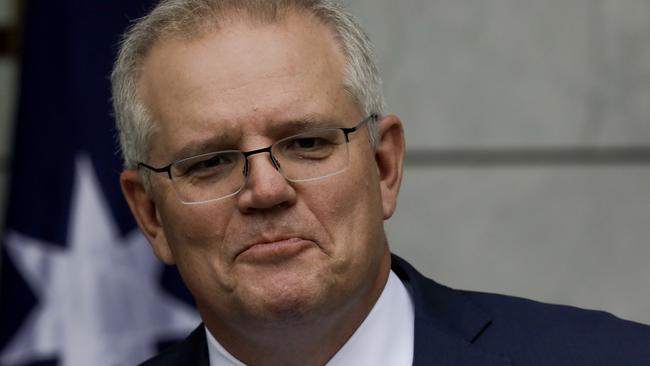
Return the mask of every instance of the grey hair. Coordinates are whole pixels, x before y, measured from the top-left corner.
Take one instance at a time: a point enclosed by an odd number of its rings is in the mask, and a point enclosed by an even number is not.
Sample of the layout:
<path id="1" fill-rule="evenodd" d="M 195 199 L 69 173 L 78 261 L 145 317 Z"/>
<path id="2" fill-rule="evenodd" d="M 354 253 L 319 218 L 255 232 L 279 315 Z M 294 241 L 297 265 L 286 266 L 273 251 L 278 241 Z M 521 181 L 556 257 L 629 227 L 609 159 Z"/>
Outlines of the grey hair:
<path id="1" fill-rule="evenodd" d="M 119 140 L 125 167 L 129 169 L 136 168 L 138 163 L 148 160 L 150 138 L 154 131 L 154 118 L 138 98 L 137 85 L 143 62 L 149 51 L 160 41 L 166 37 L 182 37 L 193 40 L 208 31 L 219 29 L 218 21 L 226 18 L 237 19 L 245 17 L 265 23 L 277 22 L 289 10 L 300 10 L 308 12 L 333 30 L 346 57 L 345 86 L 364 115 L 377 114 L 381 116 L 384 111 L 384 103 L 379 74 L 374 59 L 374 51 L 369 39 L 356 20 L 338 4 L 330 0 L 162 0 L 149 14 L 137 20 L 126 32 L 122 40 L 111 77 L 114 113 L 119 134 Z M 370 142 L 376 147 L 378 136 L 376 123 L 369 123 Z"/>

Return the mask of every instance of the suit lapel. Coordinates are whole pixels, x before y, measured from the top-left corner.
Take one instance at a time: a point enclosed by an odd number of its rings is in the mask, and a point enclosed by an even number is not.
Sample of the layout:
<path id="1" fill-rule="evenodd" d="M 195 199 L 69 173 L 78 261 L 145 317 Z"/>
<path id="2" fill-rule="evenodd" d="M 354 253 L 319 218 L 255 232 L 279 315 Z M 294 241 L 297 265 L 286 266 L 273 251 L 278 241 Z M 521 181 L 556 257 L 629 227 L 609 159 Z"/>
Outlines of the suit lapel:
<path id="1" fill-rule="evenodd" d="M 208 348 L 204 325 L 200 324 L 182 343 L 184 346 L 179 349 L 178 359 L 182 360 L 182 364 L 197 366 L 209 366 L 209 361 Z"/>
<path id="2" fill-rule="evenodd" d="M 459 338 L 454 337 L 435 328 L 435 324 L 427 323 L 427 319 L 419 319 L 416 316 L 414 355 L 413 366 L 427 366 L 431 365 L 440 366 L 511 366 L 513 365 L 507 357 L 500 355 L 487 352 Z"/>
<path id="3" fill-rule="evenodd" d="M 479 365 L 484 366 L 503 366 L 512 365 L 511 361 L 505 356 L 489 352 L 474 345 L 474 342 L 486 332 L 491 322 L 490 317 L 485 311 L 474 304 L 459 292 L 438 284 L 422 275 L 406 262 L 393 254 L 392 259 L 392 269 L 409 289 L 413 300 L 415 313 L 415 324 L 414 365 L 459 366 Z"/>

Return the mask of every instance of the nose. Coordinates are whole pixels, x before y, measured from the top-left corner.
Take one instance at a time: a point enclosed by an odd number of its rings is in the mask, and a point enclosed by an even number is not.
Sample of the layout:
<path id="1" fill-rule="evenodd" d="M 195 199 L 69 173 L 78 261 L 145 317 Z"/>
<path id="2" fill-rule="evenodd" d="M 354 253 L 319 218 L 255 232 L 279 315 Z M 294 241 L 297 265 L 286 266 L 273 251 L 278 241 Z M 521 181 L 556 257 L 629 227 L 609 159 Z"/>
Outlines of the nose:
<path id="1" fill-rule="evenodd" d="M 247 167 L 246 171 L 247 175 L 246 182 L 242 190 L 238 196 L 238 205 L 241 211 L 248 213 L 282 207 L 287 207 L 294 204 L 296 199 L 296 192 L 293 187 L 284 177 L 279 170 L 279 165 L 273 161 L 269 151 L 259 154 L 248 156 Z"/>

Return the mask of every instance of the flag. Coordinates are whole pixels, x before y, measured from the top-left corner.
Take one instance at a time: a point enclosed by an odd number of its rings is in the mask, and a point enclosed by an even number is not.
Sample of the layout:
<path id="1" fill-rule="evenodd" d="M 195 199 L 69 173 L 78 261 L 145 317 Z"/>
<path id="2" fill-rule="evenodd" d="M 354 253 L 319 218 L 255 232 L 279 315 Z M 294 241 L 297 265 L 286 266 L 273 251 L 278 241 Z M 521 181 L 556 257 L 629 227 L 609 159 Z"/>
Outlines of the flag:
<path id="1" fill-rule="evenodd" d="M 115 140 L 116 132 L 111 114 L 109 77 L 120 36 L 131 20 L 141 16 L 152 5 L 151 1 L 121 0 L 30 1 L 26 10 L 24 42 L 13 156 L 11 160 L 7 218 L 2 240 L 0 291 L 0 365 L 111 365 L 134 365 L 155 353 L 163 343 L 183 338 L 200 321 L 175 270 L 158 262 L 136 226 L 119 188 L 119 176 L 122 164 Z"/>

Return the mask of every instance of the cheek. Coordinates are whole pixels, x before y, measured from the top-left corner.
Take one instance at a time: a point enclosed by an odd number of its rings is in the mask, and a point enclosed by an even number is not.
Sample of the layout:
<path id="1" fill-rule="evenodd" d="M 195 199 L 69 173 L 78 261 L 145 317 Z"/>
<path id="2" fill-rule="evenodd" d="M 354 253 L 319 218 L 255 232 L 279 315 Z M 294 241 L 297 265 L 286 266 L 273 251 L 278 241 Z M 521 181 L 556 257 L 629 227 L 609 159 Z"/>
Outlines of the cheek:
<path id="1" fill-rule="evenodd" d="M 313 204 L 315 214 L 320 222 L 329 233 L 332 240 L 330 251 L 340 257 L 345 257 L 345 261 L 354 260 L 350 254 L 371 251 L 375 246 L 374 242 L 378 240 L 378 233 L 383 232 L 383 217 L 379 187 L 377 178 L 370 169 L 361 167 L 352 167 L 341 175 L 333 177 L 323 189 L 314 189 L 314 195 L 318 198 Z"/>
<path id="2" fill-rule="evenodd" d="M 197 278 L 200 277 L 215 277 L 224 281 L 224 286 L 228 288 L 226 277 L 222 274 L 227 272 L 226 263 L 226 252 L 224 246 L 224 234 L 229 218 L 222 214 L 223 210 L 219 210 L 220 205 L 188 205 L 186 206 L 177 206 L 169 209 L 167 214 L 162 217 L 165 234 L 178 268 L 185 279 L 193 282 L 196 278 L 199 282 L 209 280 L 215 282 L 215 278 Z"/>
<path id="3" fill-rule="evenodd" d="M 202 250 L 214 249 L 215 245 L 221 243 L 224 237 L 223 233 L 228 219 L 223 215 L 215 214 L 216 206 L 207 204 L 209 205 L 189 205 L 181 207 L 172 208 L 171 213 L 164 222 L 164 227 L 168 229 L 167 233 L 172 246 L 181 246 L 184 248 Z"/>
<path id="4" fill-rule="evenodd" d="M 209 205 L 196 209 L 200 206 L 192 207 L 182 218 L 176 216 L 175 226 L 171 230 L 169 239 L 178 270 L 184 282 L 199 306 L 207 304 L 209 308 L 221 309 L 226 305 L 237 287 L 238 280 L 229 260 L 230 253 L 227 247 L 227 230 L 230 219 L 222 214 L 226 209 L 207 209 Z"/>

